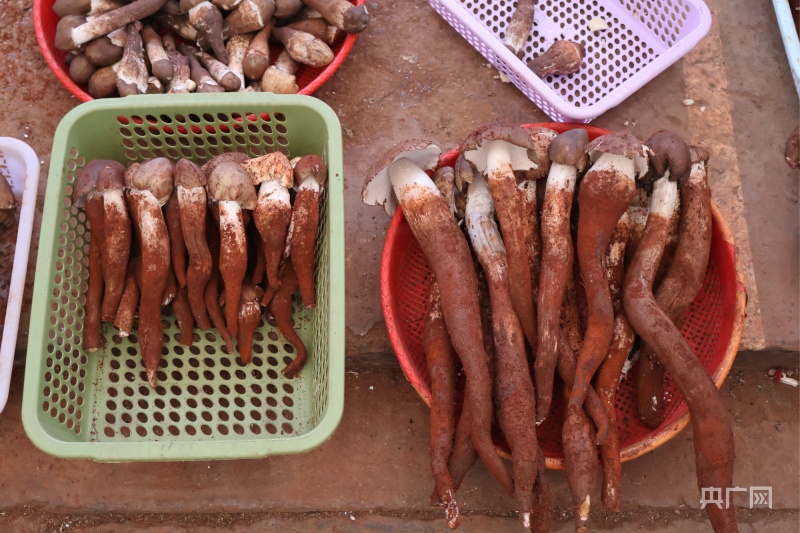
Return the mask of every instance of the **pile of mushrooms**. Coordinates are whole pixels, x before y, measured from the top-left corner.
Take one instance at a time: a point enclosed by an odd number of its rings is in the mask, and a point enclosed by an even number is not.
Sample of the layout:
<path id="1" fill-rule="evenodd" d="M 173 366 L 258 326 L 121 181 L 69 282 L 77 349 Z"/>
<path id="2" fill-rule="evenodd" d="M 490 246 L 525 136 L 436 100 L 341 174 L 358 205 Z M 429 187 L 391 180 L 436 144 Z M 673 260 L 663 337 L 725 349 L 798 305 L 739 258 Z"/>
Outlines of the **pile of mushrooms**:
<path id="1" fill-rule="evenodd" d="M 55 38 L 55 47 L 65 52 L 70 78 L 95 98 L 141 94 L 251 91 L 290 94 L 299 92 L 295 74 L 303 64 L 313 68 L 325 67 L 335 59 L 332 48 L 338 45 L 348 33 L 359 33 L 367 27 L 369 15 L 364 5 L 356 6 L 345 0 L 57 0 L 52 8 L 60 18 Z M 283 48 L 277 56 L 271 56 L 272 43 Z"/>
<path id="2" fill-rule="evenodd" d="M 665 372 L 685 396 L 692 417 L 699 487 L 731 487 L 734 455 L 730 420 L 714 383 L 680 334 L 682 316 L 702 287 L 708 265 L 711 240 L 711 203 L 705 168 L 710 154 L 667 131 L 658 132 L 643 143 L 629 133 L 609 133 L 591 141 L 583 128 L 561 132 L 494 122 L 477 130 L 462 143 L 455 167 L 439 167 L 440 148 L 428 140 L 410 140 L 393 147 L 369 174 L 361 197 L 366 204 L 383 206 L 390 217 L 399 205 L 434 274 L 422 338 L 431 380 L 431 464 L 434 480 L 433 504 L 444 507 L 448 528 L 458 528 L 460 514 L 457 491 L 467 471 L 479 456 L 503 489 L 515 498 L 524 527 L 537 531 L 549 531 L 552 519 L 552 499 L 537 438 L 536 426 L 551 416 L 554 392 L 562 389 L 565 411 L 562 432 L 566 471 L 573 500 L 576 531 L 586 531 L 600 478 L 603 507 L 612 512 L 620 511 L 620 450 L 614 403 L 626 364 L 641 354 L 638 369 L 641 421 L 655 428 L 660 425 Z M 736 531 L 734 509 L 706 508 L 714 531 Z M 488 441 L 495 420 L 511 452 L 510 473 Z M 464 392 L 457 391 L 461 369 L 466 376 Z M 586 318 L 582 321 L 579 302 L 585 301 Z M 633 353 L 637 334 L 643 347 Z"/>
<path id="3" fill-rule="evenodd" d="M 217 329 L 228 353 L 234 353 L 233 338 L 242 363 L 251 361 L 254 332 L 261 323 L 261 307 L 265 307 L 284 337 L 295 348 L 296 358 L 281 372 L 288 378 L 296 377 L 305 365 L 306 349 L 292 325 L 292 297 L 299 285 L 303 308 L 315 308 L 315 253 L 321 198 L 327 179 L 327 168 L 321 157 L 310 155 L 290 160 L 280 151 L 253 159 L 242 153 L 230 152 L 214 157 L 201 167 L 189 160 L 158 158 L 125 166 L 113 160 L 92 160 L 78 172 L 73 194 L 74 205 L 85 210 L 89 224 L 88 289 L 86 297 L 83 348 L 91 353 L 104 347 L 103 323 L 112 324 L 120 338 L 132 334 L 138 312 L 138 339 L 149 383 L 155 388 L 163 346 L 162 308 L 171 304 L 180 330 L 180 343 L 191 347 L 195 325 L 199 330 Z M 280 199 L 286 223 L 272 224 L 274 203 Z"/>

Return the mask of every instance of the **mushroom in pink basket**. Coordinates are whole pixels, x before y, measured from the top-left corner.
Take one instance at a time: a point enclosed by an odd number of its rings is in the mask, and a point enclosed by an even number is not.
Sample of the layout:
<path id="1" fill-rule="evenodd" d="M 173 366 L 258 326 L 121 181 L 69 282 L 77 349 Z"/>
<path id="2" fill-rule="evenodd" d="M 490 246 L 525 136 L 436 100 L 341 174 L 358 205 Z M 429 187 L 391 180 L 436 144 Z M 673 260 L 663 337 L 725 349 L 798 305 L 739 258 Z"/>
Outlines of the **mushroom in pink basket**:
<path id="1" fill-rule="evenodd" d="M 369 14 L 365 5 L 356 5 L 352 4 L 346 0 L 304 0 L 305 4 L 319 12 L 327 21 L 348 33 L 360 33 L 367 27 L 369 20 Z"/>
<path id="2" fill-rule="evenodd" d="M 491 436 L 492 413 L 493 409 L 488 359 L 483 346 L 477 275 L 468 243 L 455 218 L 448 203 L 425 171 L 436 167 L 441 151 L 434 143 L 424 140 L 409 140 L 393 147 L 370 171 L 362 192 L 362 200 L 369 205 L 382 205 L 389 216 L 393 215 L 399 203 L 412 231 L 424 252 L 435 278 L 440 285 L 442 308 L 450 337 L 467 375 L 465 397 L 472 413 L 472 441 L 482 460 L 507 493 L 513 492 L 511 479 L 493 444 Z"/>
<path id="3" fill-rule="evenodd" d="M 583 45 L 579 43 L 567 40 L 560 40 L 555 42 L 549 49 L 528 63 L 528 67 L 539 77 L 542 78 L 552 75 L 558 75 L 571 74 L 576 72 L 580 69 L 582 61 L 585 55 L 585 49 Z"/>
<path id="4" fill-rule="evenodd" d="M 531 33 L 534 21 L 535 0 L 518 0 L 516 8 L 506 28 L 504 41 L 504 45 L 516 55 L 521 57 L 526 42 Z"/>
<path id="5" fill-rule="evenodd" d="M 173 163 L 165 158 L 156 158 L 141 164 L 132 164 L 125 175 L 128 205 L 136 232 L 140 254 L 137 269 L 138 284 L 140 288 L 139 317 L 139 341 L 148 379 L 152 387 L 156 386 L 157 373 L 162 354 L 163 338 L 163 328 L 161 320 L 161 309 L 162 299 L 170 273 L 170 248 L 167 228 L 162 211 L 172 192 L 173 186 Z"/>
<path id="6" fill-rule="evenodd" d="M 164 4 L 166 0 L 137 0 L 113 10 L 94 17 L 89 20 L 81 16 L 65 16 L 58 23 L 55 39 L 55 45 L 59 50 L 68 51 L 78 50 L 83 44 L 110 33 L 129 24 L 140 20 L 157 12 Z"/>
<path id="7" fill-rule="evenodd" d="M 240 165 L 230 161 L 223 161 L 208 176 L 207 189 L 209 197 L 216 203 L 219 211 L 219 229 L 220 241 L 219 270 L 224 281 L 226 298 L 225 315 L 227 330 L 232 337 L 236 337 L 238 330 L 238 314 L 242 283 L 247 269 L 247 250 L 243 211 L 256 209 L 257 199 L 256 192 L 248 174 Z"/>

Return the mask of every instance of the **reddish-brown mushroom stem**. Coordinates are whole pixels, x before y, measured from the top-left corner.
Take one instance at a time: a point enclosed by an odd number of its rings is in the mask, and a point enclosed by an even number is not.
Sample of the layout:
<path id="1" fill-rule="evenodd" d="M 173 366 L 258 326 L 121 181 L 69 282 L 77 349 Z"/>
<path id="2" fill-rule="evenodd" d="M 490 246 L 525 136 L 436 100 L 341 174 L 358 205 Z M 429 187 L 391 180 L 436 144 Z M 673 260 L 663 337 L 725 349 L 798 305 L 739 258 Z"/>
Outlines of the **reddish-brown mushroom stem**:
<path id="1" fill-rule="evenodd" d="M 263 290 L 249 282 L 243 284 L 241 293 L 239 306 L 238 325 L 237 346 L 242 362 L 246 364 L 250 362 L 252 358 L 252 354 L 253 336 L 260 323 L 261 317 L 261 308 L 259 302 L 263 294 Z"/>
<path id="2" fill-rule="evenodd" d="M 138 258 L 133 257 L 129 262 L 126 273 L 124 289 L 122 295 L 114 320 L 114 326 L 118 328 L 120 337 L 127 337 L 132 332 L 136 310 L 137 310 L 140 296 L 136 270 Z"/>
<path id="3" fill-rule="evenodd" d="M 211 327 L 204 298 L 204 292 L 212 271 L 212 260 L 208 245 L 206 230 L 207 210 L 206 177 L 194 163 L 182 158 L 175 164 L 175 181 L 176 191 L 174 195 L 177 199 L 179 209 L 180 225 L 184 244 L 189 256 L 189 261 L 185 276 L 185 281 L 190 306 L 195 320 L 200 329 L 207 329 Z"/>
<path id="4" fill-rule="evenodd" d="M 537 401 L 537 421 L 541 422 L 547 417 L 552 401 L 554 376 L 557 365 L 561 309 L 567 282 L 572 273 L 571 267 L 574 254 L 570 229 L 570 219 L 574 189 L 578 172 L 584 170 L 586 163 L 585 147 L 588 142 L 587 131 L 579 128 L 561 134 L 552 140 L 548 148 L 548 156 L 552 163 L 548 174 L 541 218 L 542 252 L 538 282 L 538 341 L 534 366 L 535 370 Z"/>
<path id="5" fill-rule="evenodd" d="M 297 377 L 304 366 L 307 358 L 307 351 L 305 345 L 294 329 L 292 317 L 293 308 L 292 303 L 292 295 L 298 287 L 298 282 L 291 261 L 287 260 L 281 267 L 280 276 L 280 285 L 269 303 L 269 309 L 279 330 L 286 340 L 295 348 L 296 354 L 295 359 L 280 372 L 286 377 L 291 379 Z"/>
<path id="6" fill-rule="evenodd" d="M 178 289 L 178 285 L 174 271 L 170 268 L 168 275 L 166 284 L 164 290 L 162 294 L 161 303 L 162 307 L 165 307 L 171 304 L 177 294 Z"/>
<path id="7" fill-rule="evenodd" d="M 603 481 L 601 496 L 604 507 L 611 512 L 619 512 L 621 476 L 621 467 L 615 403 L 616 395 L 622 370 L 633 343 L 635 336 L 623 310 L 621 288 L 624 275 L 625 249 L 631 233 L 630 210 L 622 216 L 612 235 L 605 263 L 615 317 L 611 343 L 607 355 L 599 369 L 595 384 L 595 388 L 603 403 L 609 420 L 610 429 L 607 438 L 600 446 Z"/>
<path id="8" fill-rule="evenodd" d="M 269 66 L 270 61 L 269 40 L 270 34 L 275 22 L 271 21 L 258 31 L 250 42 L 245 54 L 242 65 L 245 76 L 249 79 L 255 81 L 261 80 L 264 73 Z"/>
<path id="9" fill-rule="evenodd" d="M 568 405 L 562 429 L 563 446 L 565 467 L 574 505 L 573 512 L 576 532 L 584 533 L 588 531 L 588 524 L 591 507 L 591 498 L 594 493 L 599 471 L 599 463 L 596 448 L 594 447 L 595 435 L 590 422 L 582 407 Z"/>
<path id="10" fill-rule="evenodd" d="M 251 276 L 251 280 L 254 285 L 260 286 L 263 282 L 265 278 L 265 255 L 264 244 L 256 227 L 255 231 L 251 231 L 252 238 L 250 242 L 254 243 L 255 251 L 255 256 Z M 251 226 L 252 229 L 255 226 Z"/>
<path id="11" fill-rule="evenodd" d="M 193 332 L 194 320 L 188 298 L 187 288 L 183 287 L 179 287 L 172 303 L 173 310 L 177 320 L 180 332 L 180 338 L 179 343 L 190 348 L 193 342 Z"/>
<path id="12" fill-rule="evenodd" d="M 395 146 L 374 168 L 362 192 L 362 200 L 369 204 L 383 204 L 386 212 L 392 214 L 399 200 L 413 233 L 420 245 L 441 288 L 443 312 L 453 346 L 460 358 L 467 376 L 465 400 L 472 403 L 472 439 L 476 449 L 489 470 L 509 495 L 513 492 L 509 474 L 497 453 L 491 437 L 492 410 L 491 383 L 487 356 L 483 346 L 478 298 L 477 277 L 468 244 L 446 201 L 423 169 L 433 169 L 441 152 L 434 144 L 427 141 L 412 140 Z"/>
<path id="13" fill-rule="evenodd" d="M 549 483 L 546 474 L 547 469 L 544 455 L 540 454 L 538 469 L 538 473 L 534 487 L 534 491 L 533 504 L 531 510 L 532 521 L 531 528 L 531 533 L 551 533 L 555 507 L 555 500 Z"/>
<path id="14" fill-rule="evenodd" d="M 301 158 L 296 164 L 294 170 L 295 180 L 298 186 L 292 213 L 292 226 L 293 224 L 291 255 L 293 265 L 299 281 L 302 301 L 305 308 L 310 309 L 316 308 L 315 293 L 315 250 L 320 213 L 320 198 L 327 181 L 327 167 L 322 159 L 314 154 Z"/>
<path id="15" fill-rule="evenodd" d="M 94 192 L 86 197 L 85 210 L 90 226 L 88 265 L 89 282 L 86 297 L 83 348 L 89 352 L 94 352 L 104 345 L 104 341 L 101 331 L 101 308 L 104 284 L 102 268 L 102 251 L 104 244 L 104 225 L 103 198 Z"/>
<path id="16" fill-rule="evenodd" d="M 460 517 L 453 479 L 448 466 L 448 461 L 452 453 L 456 427 L 454 408 L 456 385 L 455 356 L 444 321 L 441 306 L 441 296 L 438 284 L 434 281 L 431 285 L 428 307 L 423 335 L 423 341 L 429 373 L 431 378 L 430 453 L 431 469 L 435 484 L 431 501 L 432 505 L 443 506 L 448 527 L 455 530 L 459 525 Z"/>
<path id="17" fill-rule="evenodd" d="M 266 271 L 269 288 L 274 292 L 280 285 L 278 272 L 286 241 L 287 233 L 292 214 L 289 191 L 294 181 L 292 165 L 283 153 L 274 152 L 245 162 L 242 165 L 249 174 L 255 185 L 259 185 L 257 205 L 254 212 L 254 220 L 263 241 Z"/>
<path id="18" fill-rule="evenodd" d="M 256 193 L 248 175 L 240 165 L 230 161 L 223 161 L 209 174 L 207 187 L 209 196 L 218 205 L 220 245 L 219 267 L 225 286 L 226 299 L 225 312 L 227 330 L 230 335 L 236 337 L 238 329 L 238 312 L 241 287 L 247 268 L 247 250 L 243 210 L 253 210 L 256 206 Z"/>
<path id="19" fill-rule="evenodd" d="M 156 158 L 139 165 L 131 165 L 125 177 L 129 205 L 137 236 L 141 255 L 137 270 L 138 282 L 140 288 L 139 319 L 139 339 L 141 352 L 150 384 L 155 387 L 158 369 L 162 354 L 163 336 L 163 328 L 161 320 L 161 306 L 163 294 L 171 271 L 169 258 L 170 254 L 168 234 L 161 207 L 168 201 L 173 185 L 173 163 L 166 158 Z"/>
<path id="20" fill-rule="evenodd" d="M 603 265 L 611 235 L 621 216 L 628 208 L 635 194 L 635 178 L 639 161 L 639 173 L 643 171 L 645 152 L 640 141 L 627 132 L 624 134 L 609 134 L 600 137 L 587 146 L 591 154 L 598 154 L 592 167 L 584 177 L 578 192 L 578 199 L 581 215 L 578 222 L 577 255 L 586 291 L 588 314 L 584 341 L 579 354 L 575 380 L 570 396 L 570 406 L 581 407 L 594 374 L 606 355 L 611 341 L 614 318 L 610 292 Z"/>
<path id="21" fill-rule="evenodd" d="M 181 287 L 186 287 L 187 283 L 186 258 L 187 250 L 183 234 L 181 222 L 181 215 L 178 194 L 172 194 L 164 208 L 164 215 L 167 226 L 170 244 L 170 249 L 172 264 L 178 285 Z"/>
<path id="22" fill-rule="evenodd" d="M 494 220 L 494 208 L 487 183 L 482 177 L 476 177 L 468 190 L 466 213 L 467 230 L 474 249 L 486 275 L 492 311 L 493 338 L 495 345 L 495 391 L 494 398 L 497 405 L 499 424 L 511 450 L 514 482 L 514 494 L 524 527 L 530 528 L 533 489 L 538 470 L 538 456 L 540 452 L 536 435 L 536 426 L 530 422 L 535 419 L 535 396 L 526 354 L 523 331 L 512 306 L 506 255 L 500 235 Z"/>
<path id="23" fill-rule="evenodd" d="M 528 63 L 528 67 L 532 70 L 534 74 L 541 78 L 553 75 L 573 74 L 579 70 L 583 59 L 585 55 L 585 49 L 583 45 L 579 43 L 567 40 L 558 40 L 546 51 Z"/>
<path id="24" fill-rule="evenodd" d="M 693 427 L 698 485 L 702 490 L 712 487 L 725 491 L 731 488 L 735 453 L 730 419 L 715 385 L 668 315 L 662 311 L 652 291 L 652 286 L 666 237 L 668 222 L 677 193 L 677 186 L 665 176 L 655 182 L 646 229 L 633 260 L 626 273 L 623 288 L 624 307 L 629 320 L 634 329 L 653 349 L 684 397 L 688 406 Z M 738 532 L 734 505 L 723 507 L 712 504 L 705 507 L 713 528 L 718 532 Z"/>
<path id="25" fill-rule="evenodd" d="M 208 220 L 206 225 L 207 239 L 209 250 L 212 260 L 212 265 L 211 274 L 204 291 L 204 302 L 209 316 L 213 325 L 217 329 L 225 344 L 225 351 L 230 354 L 234 352 L 233 340 L 227 329 L 225 319 L 219 304 L 220 286 L 221 275 L 219 271 L 220 239 L 218 227 L 214 220 Z"/>
<path id="26" fill-rule="evenodd" d="M 536 311 L 533 300 L 533 292 L 528 248 L 525 237 L 528 221 L 524 219 L 525 209 L 522 204 L 514 172 L 537 169 L 547 161 L 546 150 L 537 150 L 539 147 L 524 128 L 506 123 L 493 123 L 478 130 L 468 137 L 460 149 L 465 158 L 476 167 L 477 171 L 485 175 L 497 212 L 497 216 L 507 255 L 509 283 L 515 288 L 511 295 L 513 306 L 530 346 L 536 346 Z"/>

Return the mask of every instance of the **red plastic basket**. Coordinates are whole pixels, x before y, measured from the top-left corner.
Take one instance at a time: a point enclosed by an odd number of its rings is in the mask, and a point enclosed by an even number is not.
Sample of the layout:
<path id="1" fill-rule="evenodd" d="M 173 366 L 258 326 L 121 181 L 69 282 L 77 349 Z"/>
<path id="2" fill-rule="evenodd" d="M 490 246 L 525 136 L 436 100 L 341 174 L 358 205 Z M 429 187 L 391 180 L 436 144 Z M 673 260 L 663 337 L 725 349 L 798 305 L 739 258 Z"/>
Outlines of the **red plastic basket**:
<path id="1" fill-rule="evenodd" d="M 49 67 L 64 87 L 83 102 L 94 100 L 83 88 L 72 81 L 68 74 L 68 69 L 64 63 L 65 53 L 55 47 L 54 42 L 57 25 L 60 19 L 52 8 L 56 0 L 34 0 L 33 12 L 35 32 L 40 49 Z M 300 95 L 311 95 L 329 79 L 339 68 L 350 52 L 357 38 L 357 34 L 348 34 L 342 42 L 333 48 L 335 57 L 332 63 L 323 68 L 313 68 L 302 65 L 295 75 Z M 359 5 L 363 4 L 365 0 L 349 0 L 354 4 Z M 275 59 L 278 55 L 273 53 L 271 57 Z"/>
<path id="2" fill-rule="evenodd" d="M 407 378 L 426 404 L 430 404 L 430 382 L 422 342 L 422 334 L 431 274 L 425 257 L 405 220 L 402 211 L 397 210 L 385 239 L 381 267 L 381 293 L 384 318 L 395 353 Z M 686 313 L 681 332 L 719 388 L 727 375 L 736 355 L 741 335 L 744 316 L 745 292 L 741 273 L 737 266 L 734 243 L 727 225 L 716 207 L 712 205 L 713 225 L 710 261 L 703 287 Z M 654 431 L 637 421 L 636 372 L 633 368 L 622 381 L 616 401 L 616 413 L 623 461 L 630 460 L 656 448 L 676 435 L 690 422 L 688 409 L 682 395 L 667 376 L 664 403 L 664 422 Z M 562 435 L 563 394 L 554 394 L 555 401 L 550 415 L 538 429 L 538 437 L 549 468 L 563 468 Z M 545 127 L 561 132 L 578 127 L 586 129 L 591 140 L 609 131 L 594 127 L 555 123 L 526 125 Z M 439 166 L 453 165 L 458 153 L 456 148 L 440 157 Z M 497 439 L 498 449 L 503 454 L 509 453 L 505 443 Z"/>

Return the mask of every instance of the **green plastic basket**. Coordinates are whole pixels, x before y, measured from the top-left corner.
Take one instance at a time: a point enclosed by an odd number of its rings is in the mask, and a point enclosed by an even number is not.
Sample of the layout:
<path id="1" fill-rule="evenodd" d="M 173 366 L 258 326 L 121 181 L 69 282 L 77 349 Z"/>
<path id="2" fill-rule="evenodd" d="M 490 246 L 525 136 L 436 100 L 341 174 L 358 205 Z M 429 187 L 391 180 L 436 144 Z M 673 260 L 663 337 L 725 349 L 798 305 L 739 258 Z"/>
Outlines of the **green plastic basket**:
<path id="1" fill-rule="evenodd" d="M 318 446 L 330 437 L 341 419 L 344 401 L 344 265 L 343 170 L 340 122 L 325 103 L 310 97 L 239 93 L 235 94 L 147 96 L 93 101 L 76 107 L 60 123 L 55 136 L 42 223 L 34 289 L 23 402 L 23 423 L 30 440 L 44 452 L 60 457 L 112 461 L 197 460 L 251 458 L 302 452 Z M 252 362 L 245 367 L 235 355 L 225 354 L 215 330 L 195 331 L 193 348 L 181 347 L 175 317 L 164 310 L 165 344 L 156 390 L 148 386 L 135 335 L 121 340 L 111 325 L 105 324 L 105 348 L 90 355 L 81 349 L 87 270 L 88 237 L 85 214 L 70 203 L 76 171 L 93 158 L 112 159 L 127 164 L 153 157 L 188 158 L 199 164 L 220 152 L 242 150 L 254 157 L 277 149 L 292 157 L 315 152 L 328 163 L 329 179 L 322 210 L 317 252 L 317 307 L 312 312 L 295 308 L 294 322 L 308 349 L 308 360 L 299 378 L 288 380 L 279 371 L 295 355 L 291 345 L 263 319 L 255 337 Z"/>

